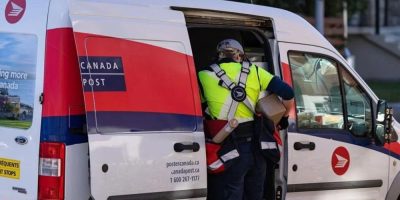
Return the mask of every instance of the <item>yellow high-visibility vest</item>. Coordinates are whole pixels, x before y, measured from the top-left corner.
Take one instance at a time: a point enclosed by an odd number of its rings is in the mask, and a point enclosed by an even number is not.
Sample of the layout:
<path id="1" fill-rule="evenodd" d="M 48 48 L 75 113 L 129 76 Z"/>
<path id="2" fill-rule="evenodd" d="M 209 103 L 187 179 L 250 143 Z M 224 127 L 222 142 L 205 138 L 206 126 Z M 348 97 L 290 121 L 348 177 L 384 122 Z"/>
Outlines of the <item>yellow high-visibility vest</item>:
<path id="1" fill-rule="evenodd" d="M 205 70 L 199 72 L 199 79 L 203 90 L 202 97 L 202 101 L 207 103 L 208 107 L 208 114 L 215 119 L 227 120 L 229 109 L 232 101 L 231 92 L 228 88 L 223 87 L 218 84 L 220 80 L 213 71 Z M 273 77 L 274 76 L 265 70 L 254 65 L 251 65 L 246 84 L 245 90 L 251 104 L 255 107 L 261 89 L 265 91 Z M 232 62 L 224 63 L 219 64 L 231 81 L 237 84 L 238 82 L 242 67 L 240 63 Z M 235 118 L 240 122 L 244 122 L 253 120 L 253 113 L 242 101 L 239 105 L 235 114 Z"/>

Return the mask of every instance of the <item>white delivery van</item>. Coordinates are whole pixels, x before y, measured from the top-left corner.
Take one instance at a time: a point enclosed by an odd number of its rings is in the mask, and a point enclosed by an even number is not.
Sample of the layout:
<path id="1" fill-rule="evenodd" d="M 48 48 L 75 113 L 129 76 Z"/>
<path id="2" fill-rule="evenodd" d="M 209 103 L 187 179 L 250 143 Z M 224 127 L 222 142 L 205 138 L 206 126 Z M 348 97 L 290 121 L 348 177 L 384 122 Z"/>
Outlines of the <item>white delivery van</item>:
<path id="1" fill-rule="evenodd" d="M 398 200 L 400 193 L 400 144 L 395 136 L 400 130 L 399 122 L 393 121 L 385 102 L 379 99 L 327 40 L 302 18 L 292 13 L 279 9 L 224 1 L 98 0 L 0 0 L 0 74 L 0 199 L 12 200 L 27 199 L 111 200 L 132 199 L 205 199 L 207 194 L 207 174 L 201 106 L 197 82 L 197 72 L 212 63 L 217 42 L 226 38 L 234 38 L 242 43 L 250 61 L 280 77 L 293 86 L 295 91 L 296 109 L 290 114 L 290 129 L 281 132 L 282 144 L 282 158 L 276 170 L 276 199 L 324 199 L 379 199 Z"/>

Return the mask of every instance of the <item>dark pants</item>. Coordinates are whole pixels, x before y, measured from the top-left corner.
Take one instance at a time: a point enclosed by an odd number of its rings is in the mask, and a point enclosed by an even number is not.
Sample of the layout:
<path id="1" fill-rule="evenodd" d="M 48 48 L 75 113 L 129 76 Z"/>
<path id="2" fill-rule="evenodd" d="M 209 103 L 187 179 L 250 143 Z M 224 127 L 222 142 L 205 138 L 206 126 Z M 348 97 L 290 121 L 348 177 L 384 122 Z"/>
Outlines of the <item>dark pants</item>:
<path id="1" fill-rule="evenodd" d="M 275 191 L 275 169 L 277 165 L 277 164 L 267 159 L 266 161 L 267 165 L 266 175 L 267 173 L 267 175 L 265 179 L 264 186 L 264 199 L 267 200 L 275 200 Z"/>
<path id="2" fill-rule="evenodd" d="M 208 180 L 208 200 L 261 200 L 263 195 L 264 180 L 266 175 L 266 162 L 264 158 L 253 146 L 252 142 L 238 142 L 238 149 L 240 156 L 238 160 L 229 168 L 221 174 L 215 175 L 209 175 Z"/>

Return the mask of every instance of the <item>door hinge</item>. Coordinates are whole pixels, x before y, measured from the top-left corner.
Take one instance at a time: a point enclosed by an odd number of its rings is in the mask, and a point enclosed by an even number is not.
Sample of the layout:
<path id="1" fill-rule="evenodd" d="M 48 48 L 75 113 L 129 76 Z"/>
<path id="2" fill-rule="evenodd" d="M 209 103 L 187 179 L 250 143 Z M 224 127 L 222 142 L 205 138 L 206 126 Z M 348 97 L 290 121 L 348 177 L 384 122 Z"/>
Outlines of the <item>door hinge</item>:
<path id="1" fill-rule="evenodd" d="M 39 100 L 40 104 L 43 104 L 44 100 L 44 93 L 41 93 L 40 98 L 39 96 Z"/>

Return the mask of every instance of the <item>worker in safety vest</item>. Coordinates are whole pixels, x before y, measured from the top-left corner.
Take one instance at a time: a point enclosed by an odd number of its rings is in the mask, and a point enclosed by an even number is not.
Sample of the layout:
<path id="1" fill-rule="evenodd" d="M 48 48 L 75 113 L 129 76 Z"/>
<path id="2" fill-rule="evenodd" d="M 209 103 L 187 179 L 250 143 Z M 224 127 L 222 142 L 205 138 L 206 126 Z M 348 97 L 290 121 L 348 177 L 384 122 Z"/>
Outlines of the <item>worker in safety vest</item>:
<path id="1" fill-rule="evenodd" d="M 288 128 L 288 119 L 289 113 L 292 108 L 294 94 L 292 88 L 277 77 L 247 61 L 243 48 L 239 42 L 233 39 L 227 39 L 220 42 L 217 46 L 218 59 L 216 63 L 208 68 L 199 72 L 199 77 L 202 100 L 206 105 L 205 112 L 206 118 L 213 120 L 228 120 L 230 114 L 239 124 L 221 145 L 224 146 L 226 141 L 233 141 L 234 144 L 238 151 L 238 159 L 234 162 L 221 173 L 209 175 L 208 200 L 220 199 L 223 200 L 261 200 L 263 195 L 263 186 L 266 174 L 266 161 L 252 141 L 254 138 L 254 110 L 261 90 L 265 90 L 276 94 L 281 97 L 286 108 L 286 112 L 277 126 L 280 130 Z M 234 101 L 239 102 L 233 113 L 232 107 Z M 236 156 L 226 154 L 225 158 L 231 158 Z M 247 80 L 243 81 L 243 76 L 247 76 Z M 212 164 L 216 167 L 217 162 Z M 226 162 L 219 162 L 220 165 Z"/>

